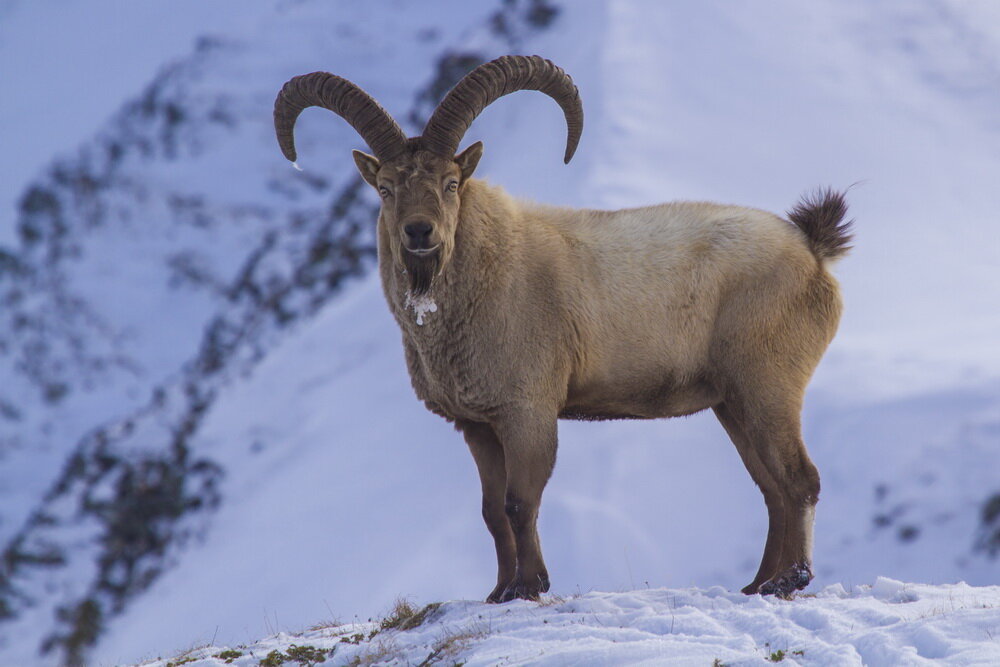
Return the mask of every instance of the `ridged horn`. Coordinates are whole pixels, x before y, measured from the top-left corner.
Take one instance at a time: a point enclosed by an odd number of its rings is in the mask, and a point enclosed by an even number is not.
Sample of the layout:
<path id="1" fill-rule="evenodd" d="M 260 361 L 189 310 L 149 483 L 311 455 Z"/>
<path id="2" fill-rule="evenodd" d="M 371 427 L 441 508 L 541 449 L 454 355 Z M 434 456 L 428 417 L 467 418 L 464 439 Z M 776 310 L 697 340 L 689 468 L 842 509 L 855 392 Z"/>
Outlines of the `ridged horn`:
<path id="1" fill-rule="evenodd" d="M 583 111 L 578 91 L 568 74 L 550 61 L 537 56 L 504 56 L 479 66 L 460 80 L 435 109 L 424 130 L 421 141 L 424 148 L 442 156 L 453 157 L 463 137 L 474 120 L 488 105 L 505 95 L 521 90 L 536 90 L 552 97 L 561 107 L 565 116 L 568 132 L 564 162 L 568 163 L 573 156 L 582 133 Z"/>
<path id="2" fill-rule="evenodd" d="M 405 151 L 407 138 L 403 131 L 389 113 L 362 89 L 346 79 L 326 72 L 314 72 L 294 77 L 286 82 L 277 96 L 274 106 L 274 122 L 277 139 L 283 155 L 294 163 L 296 159 L 293 131 L 296 120 L 305 107 L 317 106 L 330 110 L 342 117 L 357 131 L 380 161 L 394 157 Z"/>

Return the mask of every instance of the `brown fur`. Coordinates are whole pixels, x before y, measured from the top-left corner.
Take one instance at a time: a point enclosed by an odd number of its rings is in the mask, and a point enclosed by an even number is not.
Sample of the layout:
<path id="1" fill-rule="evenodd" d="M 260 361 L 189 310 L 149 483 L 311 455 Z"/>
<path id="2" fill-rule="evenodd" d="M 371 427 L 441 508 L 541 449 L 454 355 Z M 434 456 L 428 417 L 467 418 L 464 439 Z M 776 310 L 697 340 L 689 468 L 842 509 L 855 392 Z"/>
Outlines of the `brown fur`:
<path id="1" fill-rule="evenodd" d="M 806 197 L 787 213 L 788 219 L 796 225 L 805 233 L 814 254 L 821 259 L 836 259 L 847 253 L 851 248 L 850 242 L 852 238 L 850 231 L 854 221 L 843 222 L 847 212 L 847 206 L 844 194 L 827 189 L 818 191 Z"/>
<path id="2" fill-rule="evenodd" d="M 380 165 L 373 157 L 355 153 L 363 177 L 384 195 L 378 226 L 379 266 L 387 302 L 401 329 L 408 367 L 415 391 L 431 410 L 454 422 L 467 441 L 481 474 L 484 520 L 494 538 L 498 561 L 497 583 L 487 600 L 535 599 L 550 586 L 535 527 L 541 496 L 556 459 L 556 419 L 660 418 L 714 409 L 763 495 L 769 514 L 769 531 L 758 574 L 743 591 L 790 595 L 811 580 L 812 515 L 819 492 L 819 477 L 802 443 L 799 419 L 805 386 L 837 327 L 841 309 L 838 288 L 823 261 L 846 252 L 846 236 L 837 210 L 838 194 L 801 205 L 793 213 L 794 226 L 776 216 L 752 209 L 703 203 L 679 203 L 622 211 L 571 210 L 523 203 L 480 181 L 469 179 L 481 152 L 480 143 L 450 161 L 418 150 Z M 414 218 L 432 222 L 435 256 L 418 258 L 408 253 L 403 226 Z M 414 299 L 420 291 L 437 309 L 419 314 Z M 413 266 L 426 260 L 433 269 L 417 281 Z"/>

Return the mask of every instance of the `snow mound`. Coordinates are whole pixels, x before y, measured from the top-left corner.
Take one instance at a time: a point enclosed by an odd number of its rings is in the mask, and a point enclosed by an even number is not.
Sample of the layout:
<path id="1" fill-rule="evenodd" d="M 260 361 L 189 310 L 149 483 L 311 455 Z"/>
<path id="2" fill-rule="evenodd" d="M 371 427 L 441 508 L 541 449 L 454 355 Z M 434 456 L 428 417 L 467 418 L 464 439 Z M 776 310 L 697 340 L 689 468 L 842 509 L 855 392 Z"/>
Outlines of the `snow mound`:
<path id="1" fill-rule="evenodd" d="M 920 665 L 938 661 L 964 665 L 1000 663 L 1000 644 L 995 640 L 1000 621 L 1000 586 L 974 587 L 964 584 L 935 586 L 905 583 L 879 576 L 873 584 L 846 590 L 840 583 L 790 601 L 732 593 L 722 588 L 654 589 L 612 593 L 593 592 L 571 598 L 545 597 L 541 603 L 518 601 L 499 606 L 461 600 L 407 610 L 409 614 L 392 613 L 384 619 L 344 624 L 329 623 L 300 634 L 280 633 L 245 647 L 201 647 L 174 658 L 174 664 L 209 665 L 307 664 L 343 665 L 350 664 L 580 665 L 589 664 L 753 665 L 780 662 L 790 665 Z M 144 665 L 164 667 L 171 661 L 160 659 Z"/>

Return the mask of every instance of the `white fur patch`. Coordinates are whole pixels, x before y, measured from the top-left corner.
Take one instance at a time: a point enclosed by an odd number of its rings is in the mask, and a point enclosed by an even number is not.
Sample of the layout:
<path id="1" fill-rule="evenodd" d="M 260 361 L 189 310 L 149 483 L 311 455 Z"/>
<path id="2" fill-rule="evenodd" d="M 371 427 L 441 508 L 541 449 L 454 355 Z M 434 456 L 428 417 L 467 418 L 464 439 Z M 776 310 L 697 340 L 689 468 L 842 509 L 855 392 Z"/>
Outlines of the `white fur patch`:
<path id="1" fill-rule="evenodd" d="M 437 311 L 438 307 L 431 297 L 425 294 L 420 296 L 414 297 L 407 291 L 406 298 L 406 307 L 413 309 L 416 315 L 416 324 L 423 327 L 424 321 L 424 316 L 428 313 L 432 313 Z"/>
<path id="2" fill-rule="evenodd" d="M 292 166 L 297 170 L 301 172 L 303 169 L 296 163 L 298 162 L 292 162 Z"/>

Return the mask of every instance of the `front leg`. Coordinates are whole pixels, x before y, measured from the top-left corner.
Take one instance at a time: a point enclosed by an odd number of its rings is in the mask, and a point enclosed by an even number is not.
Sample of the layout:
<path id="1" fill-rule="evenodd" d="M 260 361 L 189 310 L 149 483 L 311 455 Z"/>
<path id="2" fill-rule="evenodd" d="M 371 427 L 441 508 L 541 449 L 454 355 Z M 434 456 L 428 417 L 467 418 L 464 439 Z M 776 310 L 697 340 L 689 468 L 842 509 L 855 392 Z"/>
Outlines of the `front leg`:
<path id="1" fill-rule="evenodd" d="M 485 601 L 493 603 L 499 602 L 508 585 L 513 581 L 516 570 L 515 538 L 505 511 L 506 470 L 504 453 L 499 440 L 490 425 L 476 422 L 458 422 L 457 427 L 462 432 L 477 465 L 482 487 L 482 512 L 485 523 L 494 540 L 498 564 L 497 584 Z"/>
<path id="2" fill-rule="evenodd" d="M 518 598 L 536 601 L 540 594 L 549 590 L 549 578 L 542 556 L 537 529 L 537 520 L 542 493 L 554 467 L 557 445 L 557 411 L 548 412 L 535 409 L 525 409 L 510 412 L 492 424 L 503 446 L 506 470 L 505 512 L 514 536 L 516 548 L 516 567 L 514 577 L 500 597 L 500 602 Z"/>

